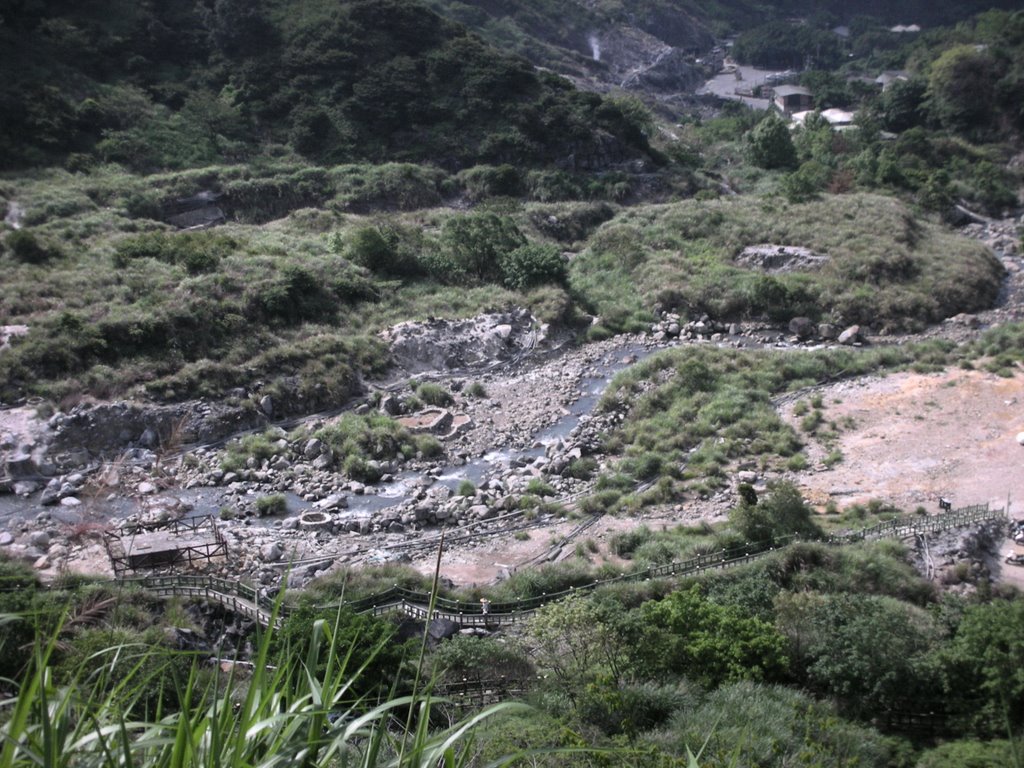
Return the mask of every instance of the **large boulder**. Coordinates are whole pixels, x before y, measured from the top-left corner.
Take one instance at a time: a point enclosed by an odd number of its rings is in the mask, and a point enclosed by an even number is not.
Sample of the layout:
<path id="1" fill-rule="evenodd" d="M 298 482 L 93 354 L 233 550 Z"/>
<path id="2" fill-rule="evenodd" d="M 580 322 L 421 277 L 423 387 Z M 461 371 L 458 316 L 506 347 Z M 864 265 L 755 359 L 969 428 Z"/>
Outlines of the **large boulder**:
<path id="1" fill-rule="evenodd" d="M 810 339 L 814 337 L 816 332 L 816 327 L 814 323 L 810 318 L 804 317 L 796 317 L 791 319 L 788 325 L 789 331 L 795 335 L 798 339 L 802 341 Z"/>
<path id="2" fill-rule="evenodd" d="M 861 329 L 859 325 L 854 325 L 849 327 L 840 334 L 838 338 L 839 343 L 845 345 L 852 345 L 861 340 Z"/>

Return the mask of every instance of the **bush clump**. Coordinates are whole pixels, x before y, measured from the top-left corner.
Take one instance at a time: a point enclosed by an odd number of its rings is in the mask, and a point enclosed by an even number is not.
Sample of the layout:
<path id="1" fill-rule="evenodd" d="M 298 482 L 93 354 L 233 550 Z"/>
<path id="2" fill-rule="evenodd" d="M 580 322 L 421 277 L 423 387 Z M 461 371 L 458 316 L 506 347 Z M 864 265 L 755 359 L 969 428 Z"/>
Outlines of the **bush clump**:
<path id="1" fill-rule="evenodd" d="M 513 290 L 524 290 L 540 284 L 549 283 L 561 284 L 565 282 L 567 268 L 566 261 L 556 247 L 542 244 L 527 244 L 513 250 L 504 256 L 501 262 L 501 268 L 503 275 L 503 282 L 506 287 Z"/>
<path id="2" fill-rule="evenodd" d="M 336 422 L 317 431 L 314 436 L 323 441 L 330 449 L 337 465 L 341 465 L 346 474 L 355 479 L 366 482 L 374 482 L 380 479 L 385 470 L 381 463 L 395 459 L 400 453 L 408 457 L 415 452 L 413 437 L 409 431 L 387 415 L 376 413 L 360 415 L 348 413 L 340 417 Z"/>
<path id="3" fill-rule="evenodd" d="M 450 405 L 455 401 L 452 394 L 441 385 L 431 382 L 425 382 L 420 384 L 416 389 L 416 397 L 424 403 L 431 406 L 442 407 Z"/>
<path id="4" fill-rule="evenodd" d="M 258 464 L 277 455 L 282 450 L 277 441 L 279 437 L 276 432 L 269 430 L 263 433 L 247 435 L 238 440 L 232 441 L 227 447 L 221 459 L 221 468 L 226 471 L 236 471 L 245 467 L 250 459 Z"/>
<path id="5" fill-rule="evenodd" d="M 190 274 L 198 274 L 215 270 L 222 259 L 236 251 L 240 246 L 238 242 L 229 236 L 204 232 L 169 233 L 164 232 L 150 232 L 121 240 L 115 247 L 114 260 L 115 266 L 121 268 L 139 259 L 149 258 L 169 264 L 180 265 Z"/>
<path id="6" fill-rule="evenodd" d="M 6 238 L 5 245 L 15 259 L 21 263 L 39 265 L 47 263 L 61 255 L 60 250 L 51 245 L 31 231 L 24 229 L 12 231 Z"/>
<path id="7" fill-rule="evenodd" d="M 256 502 L 256 512 L 259 517 L 273 516 L 285 514 L 288 510 L 286 497 L 282 494 L 275 494 L 259 498 Z"/>

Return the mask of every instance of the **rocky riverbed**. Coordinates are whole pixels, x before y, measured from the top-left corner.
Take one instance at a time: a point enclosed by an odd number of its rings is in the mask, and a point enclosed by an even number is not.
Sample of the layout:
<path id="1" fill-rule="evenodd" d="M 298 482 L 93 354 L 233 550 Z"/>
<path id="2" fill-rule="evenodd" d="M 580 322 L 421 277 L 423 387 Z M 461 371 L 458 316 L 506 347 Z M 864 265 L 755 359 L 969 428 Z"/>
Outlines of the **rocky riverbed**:
<path id="1" fill-rule="evenodd" d="M 599 392 L 613 373 L 658 349 L 685 344 L 743 347 L 813 348 L 834 344 L 901 343 L 911 338 L 872 338 L 869 328 L 839 328 L 796 320 L 785 328 L 718 322 L 706 316 L 688 321 L 666 310 L 647 333 L 580 346 L 566 345 L 521 309 L 455 322 L 404 323 L 387 332 L 402 378 L 365 385 L 365 396 L 350 404 L 358 413 L 380 408 L 417 431 L 432 431 L 444 448 L 442 457 L 404 456 L 378 466 L 380 483 L 358 483 L 338 472 L 329 449 L 312 434 L 337 416 L 328 414 L 275 423 L 274 406 L 255 393 L 244 393 L 249 405 L 195 403 L 161 407 L 134 403 L 82 403 L 66 413 L 53 413 L 41 402 L 0 410 L 0 441 L 8 494 L 0 494 L 0 546 L 10 555 L 27 560 L 50 579 L 65 569 L 111 574 L 103 537 L 126 523 L 155 523 L 212 514 L 227 543 L 229 556 L 210 562 L 209 570 L 273 586 L 287 573 L 296 586 L 325 571 L 358 564 L 405 560 L 428 571 L 434 560 L 440 529 L 446 529 L 445 567 L 456 582 L 489 581 L 519 567 L 571 555 L 580 526 L 574 503 L 592 488 L 576 465 L 586 458 L 600 468 L 605 461 L 601 436 L 624 416 L 594 411 Z M 924 334 L 961 341 L 975 337 L 983 328 L 1022 317 L 1024 278 L 1015 232 L 1019 221 L 971 224 L 967 231 L 1000 251 L 1008 277 L 1001 305 L 979 315 L 954 317 Z M 645 512 L 644 521 L 662 525 L 720 518 L 733 502 L 731 489 Z M 254 428 L 265 432 L 274 445 L 272 455 L 228 469 L 223 466 L 223 435 Z M 415 386 L 425 380 L 444 388 L 451 403 L 424 409 L 416 405 Z M 586 535 L 598 541 L 641 520 L 623 518 L 594 521 Z M 271 496 L 282 496 L 283 504 L 260 504 Z M 902 456 L 892 454 L 887 461 L 898 467 Z M 821 468 L 812 466 L 805 475 L 812 478 Z"/>

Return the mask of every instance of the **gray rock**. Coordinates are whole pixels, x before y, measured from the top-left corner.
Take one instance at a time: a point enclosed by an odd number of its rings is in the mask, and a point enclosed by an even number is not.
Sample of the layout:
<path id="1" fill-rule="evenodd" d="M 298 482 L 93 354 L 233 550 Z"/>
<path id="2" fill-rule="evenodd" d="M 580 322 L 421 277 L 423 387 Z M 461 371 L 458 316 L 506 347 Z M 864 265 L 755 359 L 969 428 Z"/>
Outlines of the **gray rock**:
<path id="1" fill-rule="evenodd" d="M 142 495 L 151 495 L 156 493 L 158 489 L 154 483 L 147 481 L 142 481 L 137 487 L 137 492 Z"/>
<path id="2" fill-rule="evenodd" d="M 283 549 L 280 543 L 276 541 L 265 545 L 260 550 L 261 558 L 266 562 L 276 562 L 280 560 L 283 554 Z"/>
<path id="3" fill-rule="evenodd" d="M 816 330 L 815 325 L 808 317 L 793 317 L 788 324 L 789 331 L 795 335 L 799 340 L 806 340 L 812 338 Z"/>
<path id="4" fill-rule="evenodd" d="M 0 546 L 7 546 L 11 545 L 14 541 L 14 536 L 10 532 L 6 531 L 0 531 Z"/>
<path id="5" fill-rule="evenodd" d="M 15 479 L 31 477 L 38 474 L 37 467 L 30 454 L 24 453 L 16 453 L 10 457 L 5 461 L 5 465 L 8 476 Z"/>
<path id="6" fill-rule="evenodd" d="M 143 447 L 149 449 L 156 448 L 160 442 L 158 433 L 151 427 L 147 427 L 139 438 L 139 444 Z"/>
<path id="7" fill-rule="evenodd" d="M 324 446 L 321 440 L 316 438 L 312 438 L 306 442 L 303 448 L 303 454 L 304 458 L 311 460 L 315 458 L 321 454 Z"/>
<path id="8" fill-rule="evenodd" d="M 393 416 L 399 415 L 402 411 L 402 405 L 400 399 L 392 395 L 388 395 L 381 399 L 379 406 L 379 410 L 384 413 Z"/>
<path id="9" fill-rule="evenodd" d="M 820 323 L 817 330 L 819 338 L 830 341 L 837 338 L 838 332 L 838 328 L 834 325 L 827 323 Z"/>
<path id="10" fill-rule="evenodd" d="M 338 509 L 345 509 L 348 505 L 346 497 L 342 494 L 332 494 L 314 504 L 314 507 L 318 510 L 326 512 Z"/>
<path id="11" fill-rule="evenodd" d="M 55 478 L 48 482 L 42 493 L 39 501 L 41 505 L 46 506 L 55 504 L 60 500 L 61 483 Z"/>
<path id="12" fill-rule="evenodd" d="M 15 481 L 12 486 L 12 490 L 16 495 L 25 497 L 29 496 L 39 490 L 39 485 L 37 482 L 30 480 L 22 480 L 20 481 Z"/>
<path id="13" fill-rule="evenodd" d="M 840 334 L 838 338 L 839 343 L 845 345 L 853 345 L 860 339 L 861 329 L 859 325 L 854 325 L 849 327 Z"/>
<path id="14" fill-rule="evenodd" d="M 273 417 L 274 413 L 274 401 L 271 395 L 265 395 L 260 399 L 259 404 L 260 410 L 268 417 Z"/>
<path id="15" fill-rule="evenodd" d="M 29 539 L 31 545 L 40 549 L 44 550 L 48 548 L 51 542 L 51 536 L 45 531 L 35 531 L 30 534 Z"/>
<path id="16" fill-rule="evenodd" d="M 82 503 L 79 499 L 73 496 L 69 496 L 61 499 L 60 501 L 60 505 L 66 507 L 76 507 L 81 505 Z"/>
<path id="17" fill-rule="evenodd" d="M 479 520 L 488 520 L 496 517 L 498 513 L 497 510 L 486 505 L 476 505 L 470 508 L 470 513 Z"/>

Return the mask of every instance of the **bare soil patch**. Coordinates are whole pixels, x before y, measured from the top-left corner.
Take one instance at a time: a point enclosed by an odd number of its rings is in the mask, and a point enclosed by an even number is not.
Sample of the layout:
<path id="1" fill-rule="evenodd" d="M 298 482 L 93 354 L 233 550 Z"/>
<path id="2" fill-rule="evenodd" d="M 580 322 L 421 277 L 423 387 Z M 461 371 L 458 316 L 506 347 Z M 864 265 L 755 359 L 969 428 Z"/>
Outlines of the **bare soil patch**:
<path id="1" fill-rule="evenodd" d="M 839 425 L 839 435 L 832 448 L 841 451 L 843 461 L 828 469 L 821 462 L 830 449 L 813 439 L 807 450 L 813 469 L 796 478 L 810 501 L 822 507 L 832 498 L 840 508 L 876 498 L 909 511 L 923 505 L 930 513 L 938 510 L 938 497 L 950 498 L 956 507 L 987 502 L 999 508 L 1011 500 L 1011 517 L 1024 499 L 1024 449 L 1014 439 L 1024 428 L 1024 372 L 1010 379 L 976 371 L 954 370 L 936 374 L 903 373 L 836 384 L 820 390 L 825 420 Z M 798 430 L 800 418 L 793 414 L 793 402 L 783 408 L 783 414 Z"/>

